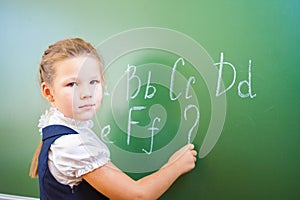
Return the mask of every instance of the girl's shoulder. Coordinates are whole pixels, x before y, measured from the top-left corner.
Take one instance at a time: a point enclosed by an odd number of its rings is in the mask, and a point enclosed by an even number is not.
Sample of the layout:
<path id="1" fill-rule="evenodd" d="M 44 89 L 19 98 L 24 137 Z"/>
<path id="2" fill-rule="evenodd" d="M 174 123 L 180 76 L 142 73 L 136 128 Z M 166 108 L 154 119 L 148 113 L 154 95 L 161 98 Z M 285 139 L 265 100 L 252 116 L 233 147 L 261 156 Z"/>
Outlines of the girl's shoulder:
<path id="1" fill-rule="evenodd" d="M 63 149 L 72 149 L 77 147 L 81 145 L 82 145 L 82 141 L 80 139 L 79 134 L 66 134 L 68 135 L 64 135 L 58 138 L 52 143 L 51 147 L 55 146 L 56 148 Z"/>
<path id="2" fill-rule="evenodd" d="M 82 158 L 98 156 L 100 154 L 110 156 L 110 153 L 108 147 L 95 135 L 94 135 L 92 131 L 83 131 L 79 132 L 78 130 L 74 130 L 80 133 L 76 134 L 70 134 L 64 135 L 55 140 L 52 144 L 50 148 L 50 150 L 55 151 L 60 154 L 71 155 L 77 155 Z"/>

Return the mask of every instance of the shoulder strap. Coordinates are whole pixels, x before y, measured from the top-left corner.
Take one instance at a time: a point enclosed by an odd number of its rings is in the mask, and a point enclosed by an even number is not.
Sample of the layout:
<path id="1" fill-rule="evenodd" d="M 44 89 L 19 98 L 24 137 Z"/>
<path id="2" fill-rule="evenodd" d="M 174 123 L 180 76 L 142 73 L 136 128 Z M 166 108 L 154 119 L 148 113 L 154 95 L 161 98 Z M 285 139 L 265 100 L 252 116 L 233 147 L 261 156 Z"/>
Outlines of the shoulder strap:
<path id="1" fill-rule="evenodd" d="M 43 135 L 42 136 L 42 140 L 44 141 L 52 137 L 65 135 L 70 134 L 79 134 L 76 131 L 66 126 L 62 125 L 51 125 L 43 128 L 42 131 Z"/>

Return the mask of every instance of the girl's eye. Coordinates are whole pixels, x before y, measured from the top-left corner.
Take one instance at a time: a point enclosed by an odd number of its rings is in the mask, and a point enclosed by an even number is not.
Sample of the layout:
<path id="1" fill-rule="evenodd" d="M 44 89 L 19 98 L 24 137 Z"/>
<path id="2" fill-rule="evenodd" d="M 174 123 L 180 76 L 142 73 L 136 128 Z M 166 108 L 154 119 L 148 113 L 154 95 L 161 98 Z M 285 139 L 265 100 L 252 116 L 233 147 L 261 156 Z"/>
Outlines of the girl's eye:
<path id="1" fill-rule="evenodd" d="M 98 80 L 93 80 L 89 83 L 92 85 L 100 83 L 100 81 Z"/>
<path id="2" fill-rule="evenodd" d="M 68 87 L 73 87 L 77 85 L 76 82 L 71 82 L 66 85 Z"/>

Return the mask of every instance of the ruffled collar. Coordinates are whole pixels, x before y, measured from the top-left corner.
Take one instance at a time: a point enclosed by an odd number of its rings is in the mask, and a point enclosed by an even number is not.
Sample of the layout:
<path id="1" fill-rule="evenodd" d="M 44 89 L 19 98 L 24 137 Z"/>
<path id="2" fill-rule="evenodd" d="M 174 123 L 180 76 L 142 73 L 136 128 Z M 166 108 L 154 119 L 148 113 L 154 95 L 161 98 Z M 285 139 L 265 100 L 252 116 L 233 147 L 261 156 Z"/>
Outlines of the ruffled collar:
<path id="1" fill-rule="evenodd" d="M 47 126 L 56 124 L 57 125 L 64 125 L 74 129 L 78 129 L 91 128 L 93 127 L 93 121 L 91 120 L 84 121 L 78 120 L 71 118 L 66 117 L 59 111 L 56 108 L 52 107 L 48 110 L 46 110 L 44 114 L 40 117 L 38 126 L 39 128 L 39 132 L 42 133 L 42 129 Z"/>

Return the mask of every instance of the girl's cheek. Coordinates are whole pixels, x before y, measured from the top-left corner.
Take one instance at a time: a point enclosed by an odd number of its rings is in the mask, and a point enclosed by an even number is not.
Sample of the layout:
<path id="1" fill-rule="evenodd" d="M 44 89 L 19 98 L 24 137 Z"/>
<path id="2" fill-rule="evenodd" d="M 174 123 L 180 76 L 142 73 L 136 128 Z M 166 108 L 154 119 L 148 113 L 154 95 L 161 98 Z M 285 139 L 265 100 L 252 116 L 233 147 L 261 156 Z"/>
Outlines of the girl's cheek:
<path id="1" fill-rule="evenodd" d="M 96 109 L 98 109 L 100 107 L 102 100 L 102 93 L 98 93 L 96 97 L 96 101 L 97 101 L 96 105 Z"/>

